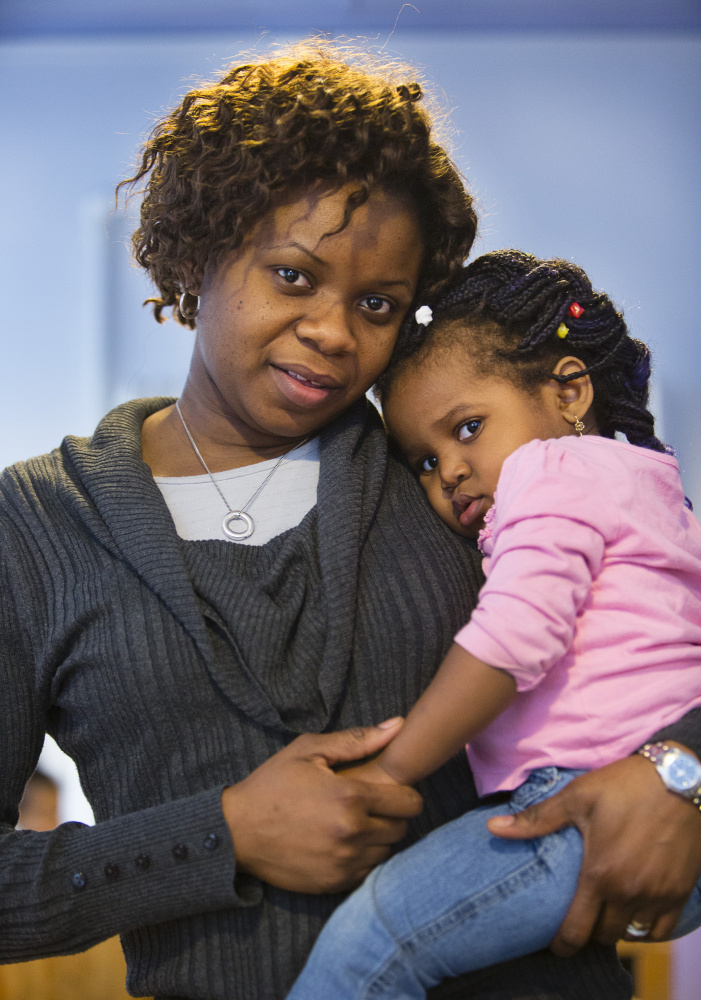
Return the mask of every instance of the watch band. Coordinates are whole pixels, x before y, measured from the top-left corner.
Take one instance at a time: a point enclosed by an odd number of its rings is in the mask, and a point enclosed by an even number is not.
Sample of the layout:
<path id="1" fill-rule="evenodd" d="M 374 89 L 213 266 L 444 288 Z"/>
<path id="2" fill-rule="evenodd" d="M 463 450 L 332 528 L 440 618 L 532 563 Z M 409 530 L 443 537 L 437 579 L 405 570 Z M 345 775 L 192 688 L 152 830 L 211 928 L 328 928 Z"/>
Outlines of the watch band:
<path id="1" fill-rule="evenodd" d="M 646 744 L 637 750 L 638 754 L 650 760 L 657 768 L 667 788 L 675 794 L 688 800 L 701 811 L 701 781 L 696 787 L 683 791 L 671 787 L 662 772 L 661 767 L 667 754 L 673 754 L 678 757 L 683 756 L 691 759 L 698 763 L 693 755 L 677 747 L 673 747 L 663 742 L 655 742 Z"/>

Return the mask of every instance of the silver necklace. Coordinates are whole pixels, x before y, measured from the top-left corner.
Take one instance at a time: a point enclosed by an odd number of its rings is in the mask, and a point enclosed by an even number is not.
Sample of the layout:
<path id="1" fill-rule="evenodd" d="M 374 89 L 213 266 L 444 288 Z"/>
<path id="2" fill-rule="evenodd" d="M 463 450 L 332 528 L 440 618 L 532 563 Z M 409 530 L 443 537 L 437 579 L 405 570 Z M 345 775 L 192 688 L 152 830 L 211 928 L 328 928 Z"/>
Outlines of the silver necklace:
<path id="1" fill-rule="evenodd" d="M 241 541 L 251 536 L 255 530 L 255 522 L 247 511 L 257 496 L 263 489 L 283 461 L 292 451 L 296 450 L 306 443 L 309 438 L 305 439 L 288 452 L 281 456 L 243 508 L 236 510 L 232 509 L 201 454 L 185 421 L 177 400 L 175 406 L 189 440 L 197 456 L 228 510 L 222 521 L 222 530 L 225 536 L 234 541 Z M 240 531 L 231 526 L 234 521 L 242 521 L 244 526 Z"/>

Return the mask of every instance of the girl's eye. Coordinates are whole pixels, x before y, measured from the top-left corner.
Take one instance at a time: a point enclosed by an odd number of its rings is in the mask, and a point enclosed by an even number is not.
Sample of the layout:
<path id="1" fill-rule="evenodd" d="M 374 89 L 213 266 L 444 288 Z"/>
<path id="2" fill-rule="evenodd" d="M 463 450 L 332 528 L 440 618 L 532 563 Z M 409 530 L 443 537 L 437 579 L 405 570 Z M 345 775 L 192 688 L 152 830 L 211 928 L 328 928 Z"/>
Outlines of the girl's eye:
<path id="1" fill-rule="evenodd" d="M 423 459 L 419 464 L 419 474 L 427 474 L 434 470 L 437 466 L 437 458 L 434 456 L 430 456 Z"/>
<path id="2" fill-rule="evenodd" d="M 467 440 L 477 433 L 482 425 L 482 421 L 479 419 L 471 419 L 460 425 L 457 431 L 457 437 L 459 441 L 463 441 Z"/>
<path id="3" fill-rule="evenodd" d="M 302 272 L 294 268 L 286 267 L 276 268 L 276 272 L 287 284 L 298 287 L 311 287 L 310 282 Z"/>
<path id="4" fill-rule="evenodd" d="M 370 295 L 361 300 L 361 305 L 371 312 L 384 315 L 389 313 L 392 308 L 392 304 L 386 299 L 381 296 L 374 295 Z"/>

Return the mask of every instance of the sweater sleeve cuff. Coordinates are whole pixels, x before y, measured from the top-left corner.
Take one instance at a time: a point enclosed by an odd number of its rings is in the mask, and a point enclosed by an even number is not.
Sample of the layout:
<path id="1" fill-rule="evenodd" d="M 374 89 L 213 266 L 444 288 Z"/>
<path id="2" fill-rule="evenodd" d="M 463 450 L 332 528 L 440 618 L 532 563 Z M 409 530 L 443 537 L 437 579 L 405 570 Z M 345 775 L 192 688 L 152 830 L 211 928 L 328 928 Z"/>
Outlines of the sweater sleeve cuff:
<path id="1" fill-rule="evenodd" d="M 26 922 L 20 919 L 4 931 L 6 960 L 17 960 L 33 953 L 56 954 L 80 950 L 118 933 L 214 910 L 255 905 L 263 894 L 258 880 L 242 877 L 237 880 L 232 840 L 221 809 L 222 787 L 86 827 L 75 823 L 64 824 L 37 843 L 42 857 L 34 859 L 45 870 L 44 878 L 26 883 L 23 892 Z M 46 941 L 38 942 L 40 932 L 34 915 L 42 913 L 41 925 L 48 927 Z M 19 876 L 24 865 L 13 868 Z"/>
<path id="2" fill-rule="evenodd" d="M 89 828 L 67 854 L 65 875 L 70 890 L 82 896 L 82 908 L 91 909 L 93 898 L 97 911 L 108 914 L 112 907 L 105 897 L 114 895 L 114 911 L 119 914 L 120 930 L 222 908 L 250 904 L 249 893 L 239 896 L 236 887 L 235 857 L 230 833 L 221 808 L 222 787 L 197 794 L 187 799 L 163 804 Z M 77 890 L 74 877 L 77 871 L 84 877 L 85 885 Z"/>

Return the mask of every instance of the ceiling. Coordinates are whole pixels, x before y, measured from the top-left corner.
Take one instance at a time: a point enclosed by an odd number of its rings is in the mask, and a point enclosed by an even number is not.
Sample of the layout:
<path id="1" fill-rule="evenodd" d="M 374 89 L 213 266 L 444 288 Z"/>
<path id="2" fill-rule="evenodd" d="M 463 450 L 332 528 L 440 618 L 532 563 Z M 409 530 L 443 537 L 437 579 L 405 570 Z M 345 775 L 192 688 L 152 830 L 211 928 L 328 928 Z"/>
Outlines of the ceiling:
<path id="1" fill-rule="evenodd" d="M 551 31 L 556 30 L 701 31 L 701 3 L 697 0 L 415 0 L 411 4 L 398 0 L 0 0 L 0 39 L 74 35 L 195 32 L 251 30 L 288 31 L 303 33 L 313 30 L 352 34 L 376 30 L 389 33 L 395 28 L 402 31 L 473 30 Z"/>

